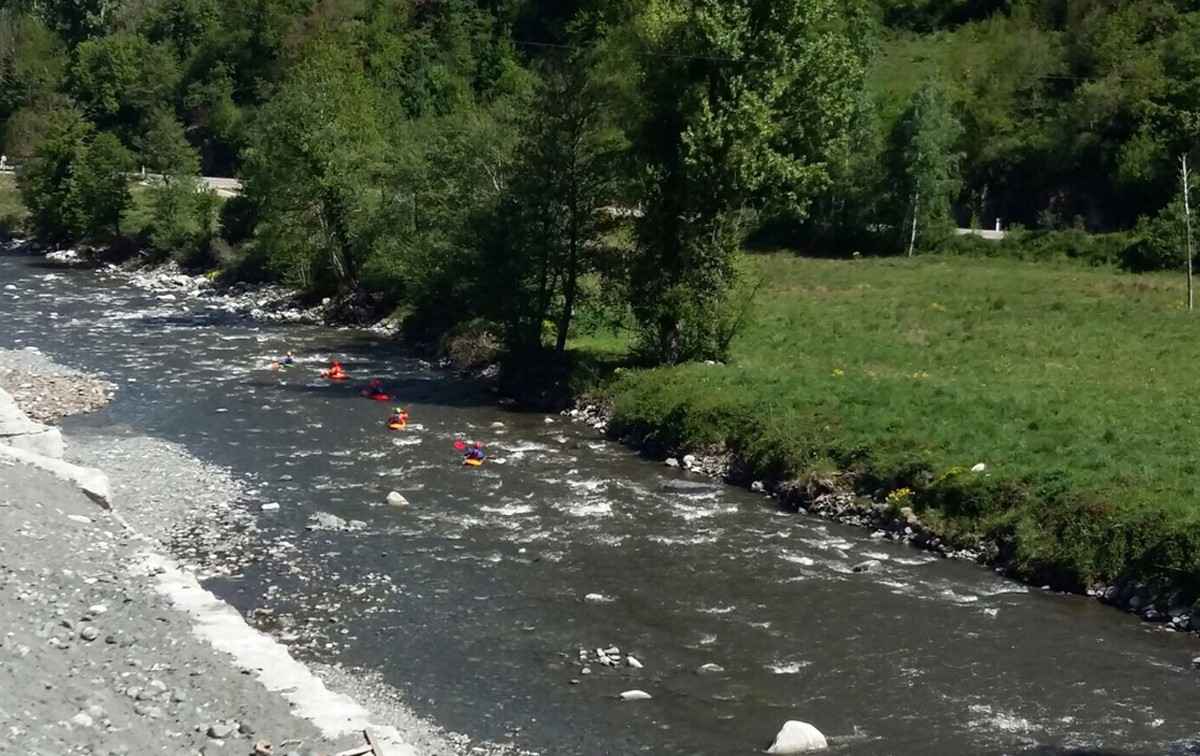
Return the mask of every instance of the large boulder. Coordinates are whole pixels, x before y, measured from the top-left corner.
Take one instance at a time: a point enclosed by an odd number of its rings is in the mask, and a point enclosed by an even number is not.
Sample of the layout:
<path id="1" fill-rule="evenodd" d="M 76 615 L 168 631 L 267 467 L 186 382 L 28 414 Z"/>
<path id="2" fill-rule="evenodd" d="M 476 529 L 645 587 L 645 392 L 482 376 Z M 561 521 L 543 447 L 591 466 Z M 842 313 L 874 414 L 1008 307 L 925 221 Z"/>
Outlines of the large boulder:
<path id="1" fill-rule="evenodd" d="M 782 727 L 771 746 L 767 751 L 768 754 L 799 754 L 828 749 L 828 744 L 824 735 L 811 724 L 796 720 L 788 720 Z"/>

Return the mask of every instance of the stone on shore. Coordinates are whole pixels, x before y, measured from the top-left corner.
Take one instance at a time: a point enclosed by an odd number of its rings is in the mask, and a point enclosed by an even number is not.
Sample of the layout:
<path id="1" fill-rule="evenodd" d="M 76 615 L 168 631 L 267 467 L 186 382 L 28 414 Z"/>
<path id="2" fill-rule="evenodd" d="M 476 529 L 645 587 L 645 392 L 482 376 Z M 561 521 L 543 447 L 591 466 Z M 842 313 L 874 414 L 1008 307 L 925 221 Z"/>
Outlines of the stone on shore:
<path id="1" fill-rule="evenodd" d="M 388 505 L 396 507 L 405 507 L 409 505 L 408 500 L 401 494 L 395 491 L 387 493 L 386 501 Z"/>
<path id="2" fill-rule="evenodd" d="M 806 722 L 795 720 L 788 720 L 783 726 L 776 736 L 774 742 L 767 751 L 768 754 L 797 754 L 828 749 L 828 744 L 824 735 L 812 725 Z"/>
<path id="3" fill-rule="evenodd" d="M 646 692 L 638 689 L 632 689 L 634 690 L 623 691 L 620 695 L 621 700 L 626 701 L 648 700 L 652 698 L 652 696 Z"/>

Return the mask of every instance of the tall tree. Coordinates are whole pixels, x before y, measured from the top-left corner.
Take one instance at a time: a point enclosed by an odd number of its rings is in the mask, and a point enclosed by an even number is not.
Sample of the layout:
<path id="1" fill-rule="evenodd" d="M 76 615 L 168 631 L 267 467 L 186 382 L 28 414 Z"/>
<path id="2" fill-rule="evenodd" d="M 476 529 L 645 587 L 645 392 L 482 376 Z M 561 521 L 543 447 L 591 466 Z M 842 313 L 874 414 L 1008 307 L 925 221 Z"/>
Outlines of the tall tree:
<path id="1" fill-rule="evenodd" d="M 906 208 L 904 241 L 907 252 L 911 257 L 919 234 L 936 241 L 951 233 L 954 225 L 951 206 L 961 187 L 959 141 L 963 131 L 952 110 L 944 88 L 938 81 L 929 81 L 914 93 L 893 137 L 900 200 Z"/>
<path id="2" fill-rule="evenodd" d="M 804 217 L 813 198 L 829 182 L 828 158 L 845 139 L 864 68 L 851 26 L 853 3 L 813 0 L 652 0 L 635 22 L 640 36 L 634 54 L 642 54 L 646 115 L 638 140 L 639 156 L 646 166 L 643 190 L 645 212 L 637 227 L 638 253 L 631 275 L 632 305 L 642 329 L 644 347 L 660 362 L 723 357 L 729 342 L 727 296 L 736 279 L 735 257 L 742 234 L 740 217 L 744 208 L 785 208 L 796 217 Z"/>
<path id="3" fill-rule="evenodd" d="M 627 144 L 622 133 L 610 122 L 605 80 L 595 75 L 586 54 L 578 54 L 563 62 L 550 63 L 536 103 L 525 123 L 522 143 L 517 154 L 517 169 L 500 210 L 504 242 L 495 247 L 492 263 L 504 278 L 500 285 L 511 345 L 520 350 L 541 348 L 543 324 L 550 318 L 555 324 L 554 350 L 563 354 L 581 295 L 581 277 L 605 267 L 606 235 L 615 224 L 611 208 L 604 207 L 617 199 L 618 165 Z"/>
<path id="4" fill-rule="evenodd" d="M 382 129 L 377 93 L 370 85 L 359 64 L 334 45 L 318 42 L 290 73 L 274 98 L 263 108 L 249 146 L 245 171 L 246 191 L 261 210 L 260 234 L 279 260 L 285 260 L 305 283 L 319 283 L 324 273 L 332 277 L 332 286 L 343 291 L 354 287 L 375 242 L 379 210 L 394 199 L 382 185 L 386 167 L 387 145 Z"/>

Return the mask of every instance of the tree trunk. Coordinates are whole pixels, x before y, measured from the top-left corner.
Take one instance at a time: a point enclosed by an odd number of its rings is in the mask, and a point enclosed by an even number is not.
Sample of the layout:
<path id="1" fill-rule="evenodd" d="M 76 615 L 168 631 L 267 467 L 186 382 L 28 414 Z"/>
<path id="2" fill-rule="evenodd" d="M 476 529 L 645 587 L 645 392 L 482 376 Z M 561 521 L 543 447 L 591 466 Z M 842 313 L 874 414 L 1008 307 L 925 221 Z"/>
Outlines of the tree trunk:
<path id="1" fill-rule="evenodd" d="M 1194 307 L 1192 236 L 1190 220 L 1189 174 L 1186 153 L 1181 158 L 1181 178 L 1183 186 L 1184 211 L 1185 219 L 1185 247 L 1187 282 L 1187 309 L 1190 313 Z"/>
<path id="2" fill-rule="evenodd" d="M 920 195 L 919 191 L 914 194 L 911 228 L 907 256 L 912 257 L 914 253 L 915 241 L 917 234 L 917 224 Z"/>

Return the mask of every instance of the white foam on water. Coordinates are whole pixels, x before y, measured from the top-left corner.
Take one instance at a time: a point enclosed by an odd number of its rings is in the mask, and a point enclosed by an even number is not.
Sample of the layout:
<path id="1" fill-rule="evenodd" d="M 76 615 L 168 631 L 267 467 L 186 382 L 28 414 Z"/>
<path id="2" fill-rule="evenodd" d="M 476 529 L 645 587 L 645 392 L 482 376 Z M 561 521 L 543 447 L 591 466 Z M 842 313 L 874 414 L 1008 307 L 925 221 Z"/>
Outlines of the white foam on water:
<path id="1" fill-rule="evenodd" d="M 775 674 L 797 674 L 803 669 L 811 665 L 812 662 L 804 660 L 795 660 L 791 661 L 777 662 L 765 665 L 765 668 Z"/>
<path id="2" fill-rule="evenodd" d="M 665 545 L 701 545 L 714 543 L 718 540 L 718 536 L 704 535 L 699 535 L 687 537 L 677 537 L 659 536 L 650 536 L 647 540 Z"/>
<path id="3" fill-rule="evenodd" d="M 544 452 L 553 450 L 550 446 L 533 442 L 523 441 L 516 441 L 510 444 L 508 443 L 498 443 L 493 445 L 510 453 L 510 456 L 518 454 L 525 454 L 529 452 L 538 451 Z"/>
<path id="4" fill-rule="evenodd" d="M 555 505 L 555 508 L 564 513 L 576 517 L 604 517 L 613 515 L 612 501 L 600 499 L 593 499 L 577 502 L 568 502 Z"/>
<path id="5" fill-rule="evenodd" d="M 786 561 L 802 565 L 803 566 L 813 566 L 817 563 L 812 558 L 805 556 L 797 555 L 784 551 L 785 552 L 779 552 L 779 557 Z"/>
<path id="6" fill-rule="evenodd" d="M 874 559 L 880 561 L 890 561 L 891 555 L 880 552 L 862 552 L 863 556 L 870 559 Z"/>
<path id="7" fill-rule="evenodd" d="M 579 490 L 590 493 L 594 493 L 606 488 L 609 481 L 602 479 L 591 479 L 589 480 L 568 480 L 567 485 L 574 490 Z"/>
<path id="8" fill-rule="evenodd" d="M 707 507 L 678 503 L 674 503 L 672 514 L 676 516 L 680 517 L 686 521 L 693 521 L 699 519 L 708 518 L 725 514 L 736 513 L 738 508 L 734 505 L 728 505 L 713 507 Z"/>
<path id="9" fill-rule="evenodd" d="M 1000 711 L 994 711 L 990 705 L 975 704 L 968 707 L 969 712 L 978 717 L 967 724 L 972 728 L 984 728 L 996 730 L 1008 733 L 1028 733 L 1034 728 L 1029 721 L 1010 712 Z"/>
<path id="10" fill-rule="evenodd" d="M 979 596 L 968 594 L 960 594 L 951 589 L 944 589 L 939 592 L 938 596 L 957 604 L 971 604 L 979 601 Z"/>
<path id="11" fill-rule="evenodd" d="M 736 610 L 736 606 L 730 605 L 728 606 L 704 607 L 697 609 L 700 613 L 714 615 L 723 615 L 732 613 Z"/>
<path id="12" fill-rule="evenodd" d="M 910 566 L 918 566 L 939 561 L 939 558 L 934 556 L 929 556 L 925 557 L 898 557 L 893 559 L 894 562 L 901 565 Z"/>
<path id="13" fill-rule="evenodd" d="M 478 509 L 481 511 L 508 516 L 527 514 L 534 512 L 534 507 L 523 504 L 506 504 L 498 507 L 482 506 Z"/>
<path id="14" fill-rule="evenodd" d="M 391 442 L 392 445 L 398 447 L 405 447 L 419 445 L 423 443 L 423 438 L 415 435 L 404 435 L 402 436 L 396 436 L 392 437 Z"/>

